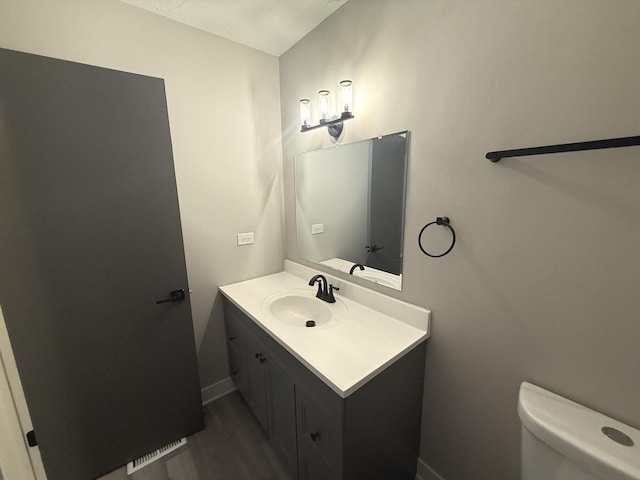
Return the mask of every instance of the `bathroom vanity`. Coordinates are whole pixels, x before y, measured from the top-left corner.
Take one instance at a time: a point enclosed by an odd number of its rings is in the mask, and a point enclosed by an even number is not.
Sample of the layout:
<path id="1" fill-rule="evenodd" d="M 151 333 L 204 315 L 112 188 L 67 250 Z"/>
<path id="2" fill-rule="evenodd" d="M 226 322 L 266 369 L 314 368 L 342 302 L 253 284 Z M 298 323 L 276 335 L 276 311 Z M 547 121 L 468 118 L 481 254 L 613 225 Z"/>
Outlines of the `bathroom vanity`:
<path id="1" fill-rule="evenodd" d="M 316 289 L 307 285 L 309 279 L 316 271 L 285 260 L 285 272 L 222 287 L 230 368 L 232 378 L 258 420 L 268 434 L 270 442 L 291 477 L 308 480 L 365 479 L 414 479 L 419 447 L 426 340 L 429 335 L 429 311 L 347 282 L 328 278 L 331 283 L 340 287 L 335 304 L 329 304 L 315 298 Z M 306 327 L 309 316 L 318 321 L 315 327 Z"/>

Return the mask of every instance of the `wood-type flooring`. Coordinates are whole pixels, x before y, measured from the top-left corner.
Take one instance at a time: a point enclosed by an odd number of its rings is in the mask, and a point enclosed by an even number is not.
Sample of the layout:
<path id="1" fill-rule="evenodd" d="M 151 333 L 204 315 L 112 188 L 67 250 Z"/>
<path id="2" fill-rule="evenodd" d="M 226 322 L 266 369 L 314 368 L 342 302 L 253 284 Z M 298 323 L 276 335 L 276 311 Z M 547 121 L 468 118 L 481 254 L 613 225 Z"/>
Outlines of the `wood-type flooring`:
<path id="1" fill-rule="evenodd" d="M 187 444 L 127 477 L 126 467 L 121 467 L 97 480 L 290 480 L 279 463 L 268 444 L 266 435 L 242 398 L 237 391 L 218 399 L 204 407 L 205 419 L 205 429 L 187 438 Z"/>

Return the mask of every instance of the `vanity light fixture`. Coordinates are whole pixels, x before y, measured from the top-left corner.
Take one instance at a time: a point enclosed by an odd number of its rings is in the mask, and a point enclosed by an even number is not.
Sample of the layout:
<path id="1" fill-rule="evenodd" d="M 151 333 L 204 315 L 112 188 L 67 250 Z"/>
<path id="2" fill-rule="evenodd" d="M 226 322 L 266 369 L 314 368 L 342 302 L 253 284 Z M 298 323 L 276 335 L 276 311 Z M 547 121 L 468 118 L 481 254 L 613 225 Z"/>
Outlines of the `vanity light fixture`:
<path id="1" fill-rule="evenodd" d="M 330 111 L 331 97 L 329 90 L 320 90 L 318 93 L 319 122 L 323 124 L 330 120 L 331 115 Z"/>
<path id="2" fill-rule="evenodd" d="M 301 99 L 299 102 L 300 113 L 301 129 L 310 128 L 311 116 L 311 108 L 309 99 Z"/>
<path id="3" fill-rule="evenodd" d="M 330 135 L 336 139 L 341 135 L 343 128 L 343 121 L 355 118 L 352 112 L 353 100 L 352 80 L 342 80 L 339 85 L 339 115 L 331 115 L 331 109 L 332 103 L 330 90 L 320 90 L 318 93 L 318 111 L 319 123 L 315 125 L 311 125 L 311 107 L 309 99 L 303 99 L 299 100 L 301 132 L 304 132 L 326 126 Z"/>
<path id="4" fill-rule="evenodd" d="M 352 80 L 344 80 L 339 83 L 340 89 L 340 98 L 341 112 L 352 112 L 353 98 Z"/>

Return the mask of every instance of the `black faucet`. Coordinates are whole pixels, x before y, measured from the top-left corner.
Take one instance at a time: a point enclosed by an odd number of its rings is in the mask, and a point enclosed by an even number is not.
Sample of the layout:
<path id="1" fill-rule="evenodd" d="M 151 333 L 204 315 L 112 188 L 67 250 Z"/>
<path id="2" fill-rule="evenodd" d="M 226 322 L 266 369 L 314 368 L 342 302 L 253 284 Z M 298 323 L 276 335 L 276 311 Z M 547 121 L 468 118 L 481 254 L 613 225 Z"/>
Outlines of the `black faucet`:
<path id="1" fill-rule="evenodd" d="M 366 268 L 361 264 L 357 263 L 351 267 L 351 268 L 349 272 L 350 275 L 352 275 L 356 268 L 359 268 L 361 272 L 362 271 Z"/>
<path id="2" fill-rule="evenodd" d="M 326 278 L 322 275 L 318 274 L 318 275 L 313 276 L 309 282 L 309 286 L 313 286 L 317 281 L 318 285 L 318 289 L 316 295 L 319 299 L 329 303 L 335 303 L 336 300 L 333 294 L 333 290 L 339 290 L 339 288 L 335 287 L 327 282 Z"/>

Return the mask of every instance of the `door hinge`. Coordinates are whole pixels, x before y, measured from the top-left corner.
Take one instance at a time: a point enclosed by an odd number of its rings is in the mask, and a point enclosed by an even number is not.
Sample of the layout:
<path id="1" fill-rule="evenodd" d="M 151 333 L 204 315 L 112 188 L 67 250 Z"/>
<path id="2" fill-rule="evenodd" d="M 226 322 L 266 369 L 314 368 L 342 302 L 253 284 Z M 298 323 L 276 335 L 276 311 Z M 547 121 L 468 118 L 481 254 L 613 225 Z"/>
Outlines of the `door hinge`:
<path id="1" fill-rule="evenodd" d="M 35 434 L 34 429 L 26 433 L 27 442 L 30 447 L 34 447 L 38 445 Z"/>

